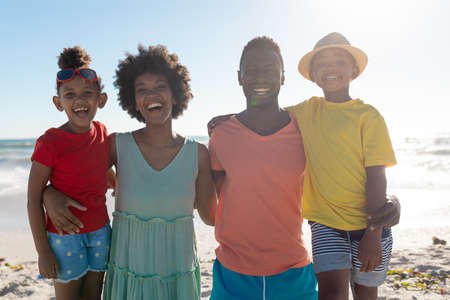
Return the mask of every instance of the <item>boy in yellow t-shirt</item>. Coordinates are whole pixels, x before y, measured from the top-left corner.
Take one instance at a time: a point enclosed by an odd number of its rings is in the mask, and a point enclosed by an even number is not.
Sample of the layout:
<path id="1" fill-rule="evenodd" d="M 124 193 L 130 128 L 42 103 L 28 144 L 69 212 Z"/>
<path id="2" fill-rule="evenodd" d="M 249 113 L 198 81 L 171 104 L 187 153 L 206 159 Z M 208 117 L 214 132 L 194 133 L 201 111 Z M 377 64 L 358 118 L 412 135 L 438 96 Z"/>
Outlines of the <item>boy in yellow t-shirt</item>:
<path id="1" fill-rule="evenodd" d="M 316 83 L 324 91 L 324 97 L 315 97 L 287 109 L 295 116 L 302 133 L 307 162 L 303 199 L 303 216 L 310 221 L 312 233 L 313 261 L 319 285 L 319 299 L 348 299 L 348 284 L 352 283 L 353 291 L 357 299 L 376 299 L 378 286 L 384 281 L 392 250 L 392 237 L 390 229 L 365 230 L 367 226 L 367 215 L 374 212 L 385 204 L 386 194 L 385 167 L 396 164 L 395 157 L 384 120 L 376 109 L 360 100 L 351 98 L 349 94 L 349 83 L 362 73 L 367 63 L 367 56 L 363 51 L 350 45 L 346 38 L 338 33 L 331 33 L 317 42 L 313 50 L 302 57 L 299 63 L 299 71 L 306 78 Z"/>

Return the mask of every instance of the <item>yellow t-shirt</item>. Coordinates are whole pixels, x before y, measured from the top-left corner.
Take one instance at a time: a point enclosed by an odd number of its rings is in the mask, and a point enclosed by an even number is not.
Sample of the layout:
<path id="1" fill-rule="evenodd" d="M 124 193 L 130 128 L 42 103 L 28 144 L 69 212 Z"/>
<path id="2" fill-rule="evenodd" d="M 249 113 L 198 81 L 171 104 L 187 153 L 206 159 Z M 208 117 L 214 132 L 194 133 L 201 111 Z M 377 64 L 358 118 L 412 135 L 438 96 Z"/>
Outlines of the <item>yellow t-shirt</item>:
<path id="1" fill-rule="evenodd" d="M 358 230 L 366 227 L 366 174 L 365 167 L 382 165 L 389 166 L 394 165 L 396 161 L 386 125 L 383 118 L 375 108 L 358 99 L 354 99 L 343 103 L 326 102 L 324 98 L 314 97 L 297 105 L 287 108 L 295 117 L 299 125 L 303 138 L 307 163 L 303 196 L 303 216 L 307 219 L 334 228 L 344 230 Z"/>

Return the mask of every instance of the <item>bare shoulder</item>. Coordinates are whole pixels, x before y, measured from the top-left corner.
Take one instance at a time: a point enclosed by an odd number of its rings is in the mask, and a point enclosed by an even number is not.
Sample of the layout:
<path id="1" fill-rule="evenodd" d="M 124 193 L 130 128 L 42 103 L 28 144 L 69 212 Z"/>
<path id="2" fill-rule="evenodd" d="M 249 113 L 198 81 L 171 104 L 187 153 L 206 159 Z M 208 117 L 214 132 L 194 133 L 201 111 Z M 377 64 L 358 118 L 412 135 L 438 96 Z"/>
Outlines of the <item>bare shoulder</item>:
<path id="1" fill-rule="evenodd" d="M 110 142 L 115 142 L 117 133 L 115 132 L 110 134 L 109 134 L 108 138 L 110 139 Z"/>
<path id="2" fill-rule="evenodd" d="M 209 152 L 207 148 L 204 144 L 198 143 L 197 144 L 198 148 L 198 152 L 199 160 L 202 159 L 208 159 L 209 161 Z"/>

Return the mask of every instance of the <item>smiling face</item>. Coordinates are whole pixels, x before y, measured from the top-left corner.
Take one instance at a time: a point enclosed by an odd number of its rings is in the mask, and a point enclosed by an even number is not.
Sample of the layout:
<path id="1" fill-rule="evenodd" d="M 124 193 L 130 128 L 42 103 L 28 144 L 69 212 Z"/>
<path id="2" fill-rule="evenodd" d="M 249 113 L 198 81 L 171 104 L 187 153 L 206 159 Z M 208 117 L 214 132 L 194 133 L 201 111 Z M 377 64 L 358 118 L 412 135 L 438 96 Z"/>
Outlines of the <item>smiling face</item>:
<path id="1" fill-rule="evenodd" d="M 145 73 L 136 78 L 134 85 L 135 98 L 136 106 L 136 110 L 140 112 L 146 122 L 146 124 L 161 125 L 172 119 L 172 107 L 175 103 L 167 78 L 164 75 Z"/>
<path id="2" fill-rule="evenodd" d="M 238 73 L 239 78 L 239 82 L 242 87 L 247 100 L 247 105 L 254 107 L 264 107 L 272 105 L 276 102 L 279 93 L 280 87 L 283 83 L 284 79 L 283 70 L 281 60 L 277 53 L 274 50 L 262 48 L 256 48 L 250 50 L 245 53 L 242 62 L 241 69 Z"/>
<path id="3" fill-rule="evenodd" d="M 107 98 L 106 94 L 100 93 L 98 85 L 96 82 L 88 82 L 82 79 L 77 76 L 72 80 L 61 84 L 58 91 L 58 96 L 53 96 L 53 101 L 58 110 L 65 112 L 68 118 L 68 122 L 62 128 L 74 133 L 81 133 L 86 132 L 91 128 L 91 124 L 96 114 L 97 108 L 101 108 L 105 105 Z"/>
<path id="4" fill-rule="evenodd" d="M 340 48 L 328 48 L 317 53 L 313 58 L 311 62 L 311 71 L 310 75 L 312 80 L 326 93 L 334 93 L 342 91 L 348 91 L 349 83 L 357 76 L 359 71 L 355 64 L 354 60 L 350 53 Z"/>

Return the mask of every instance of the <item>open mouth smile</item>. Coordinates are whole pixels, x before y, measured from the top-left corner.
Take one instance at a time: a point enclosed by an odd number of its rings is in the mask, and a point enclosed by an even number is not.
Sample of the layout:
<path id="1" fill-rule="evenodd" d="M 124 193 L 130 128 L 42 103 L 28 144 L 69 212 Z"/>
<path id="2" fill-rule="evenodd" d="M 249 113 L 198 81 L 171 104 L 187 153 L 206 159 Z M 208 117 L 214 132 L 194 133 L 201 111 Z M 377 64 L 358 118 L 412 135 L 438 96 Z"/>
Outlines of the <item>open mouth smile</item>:
<path id="1" fill-rule="evenodd" d="M 79 107 L 81 108 L 75 108 L 74 110 L 75 112 L 88 111 L 88 108 L 84 107 Z"/>
<path id="2" fill-rule="evenodd" d="M 151 111 L 160 110 L 162 109 L 162 104 L 160 103 L 151 103 L 153 104 L 149 104 L 146 108 L 148 109 L 147 110 Z"/>
<path id="3" fill-rule="evenodd" d="M 89 108 L 87 107 L 76 107 L 78 108 L 74 108 L 73 111 L 77 117 L 83 118 L 87 116 L 88 116 Z"/>
<path id="4" fill-rule="evenodd" d="M 272 90 L 269 88 L 255 88 L 253 89 L 252 90 L 252 91 L 255 95 L 260 96 L 264 96 L 268 94 Z"/>
<path id="5" fill-rule="evenodd" d="M 335 82 L 341 79 L 340 76 L 339 76 L 335 74 L 328 74 L 324 76 L 323 75 L 323 80 L 326 82 Z"/>

